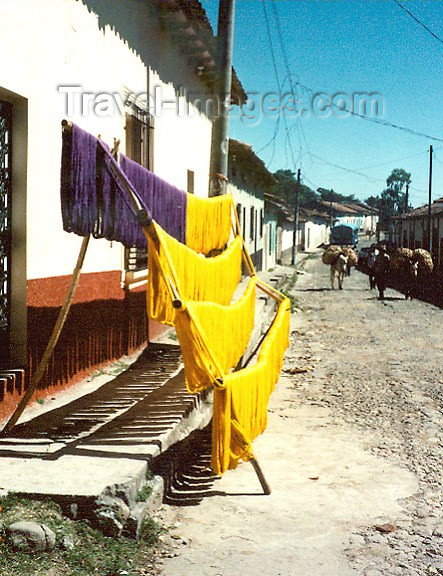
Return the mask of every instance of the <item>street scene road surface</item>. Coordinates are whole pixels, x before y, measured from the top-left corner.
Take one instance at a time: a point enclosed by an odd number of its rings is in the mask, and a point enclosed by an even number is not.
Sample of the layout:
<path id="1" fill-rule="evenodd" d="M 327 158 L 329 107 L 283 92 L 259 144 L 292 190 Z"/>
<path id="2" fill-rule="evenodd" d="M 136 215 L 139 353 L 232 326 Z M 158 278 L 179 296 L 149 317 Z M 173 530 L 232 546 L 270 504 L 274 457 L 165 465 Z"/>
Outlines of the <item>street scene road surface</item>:
<path id="1" fill-rule="evenodd" d="M 191 506 L 163 505 L 160 515 L 171 534 L 164 537 L 168 551 L 158 568 L 161 576 L 396 576 L 422 576 L 443 573 L 442 408 L 442 309 L 417 300 L 405 301 L 404 296 L 388 288 L 383 302 L 379 301 L 375 290 L 370 291 L 368 277 L 354 269 L 344 281 L 344 290 L 330 290 L 329 266 L 322 264 L 320 253 L 304 261 L 292 292 L 298 306 L 292 318 L 291 339 L 281 379 L 270 401 L 268 430 L 255 441 L 255 453 L 273 493 L 264 495 L 251 465 L 245 462 L 237 469 L 204 484 L 205 496 Z"/>

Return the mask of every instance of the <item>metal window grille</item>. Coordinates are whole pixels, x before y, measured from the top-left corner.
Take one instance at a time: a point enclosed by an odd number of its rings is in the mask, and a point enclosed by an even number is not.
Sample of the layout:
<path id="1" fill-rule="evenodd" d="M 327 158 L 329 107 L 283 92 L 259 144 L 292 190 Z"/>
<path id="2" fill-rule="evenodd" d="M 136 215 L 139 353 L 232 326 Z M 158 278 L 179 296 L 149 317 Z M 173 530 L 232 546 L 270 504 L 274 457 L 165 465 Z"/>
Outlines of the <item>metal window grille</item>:
<path id="1" fill-rule="evenodd" d="M 254 240 L 255 230 L 255 211 L 254 207 L 250 207 L 250 240 Z"/>
<path id="2" fill-rule="evenodd" d="M 126 153 L 128 157 L 142 165 L 148 167 L 150 155 L 149 138 L 149 117 L 139 108 L 134 103 L 131 107 L 130 112 L 126 117 Z M 125 250 L 125 268 L 129 273 L 147 269 L 147 250 L 142 250 L 134 247 Z"/>
<path id="3" fill-rule="evenodd" d="M 11 204 L 12 200 L 11 187 L 12 129 L 12 104 L 0 101 L 0 365 L 6 366 L 8 362 L 10 322 L 11 278 Z"/>

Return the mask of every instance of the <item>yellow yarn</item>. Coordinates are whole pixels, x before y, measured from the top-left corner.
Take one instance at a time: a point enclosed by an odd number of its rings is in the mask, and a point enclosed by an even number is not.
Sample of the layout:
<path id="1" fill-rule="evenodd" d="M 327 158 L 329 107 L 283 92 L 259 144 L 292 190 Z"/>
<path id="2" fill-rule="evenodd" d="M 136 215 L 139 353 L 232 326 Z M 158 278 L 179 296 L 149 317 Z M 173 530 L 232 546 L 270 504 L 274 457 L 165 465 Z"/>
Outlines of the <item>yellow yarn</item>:
<path id="1" fill-rule="evenodd" d="M 248 285 L 243 295 L 233 304 L 229 306 L 224 306 L 210 302 L 194 302 L 189 300 L 186 304 L 187 310 L 181 310 L 177 312 L 175 325 L 182 351 L 184 361 L 186 385 L 189 392 L 194 393 L 200 391 L 213 384 L 216 378 L 223 378 L 226 373 L 236 366 L 247 348 L 254 325 L 256 292 L 256 277 L 249 279 Z"/>
<path id="2" fill-rule="evenodd" d="M 182 350 L 187 388 L 192 394 L 214 385 L 212 468 L 216 474 L 223 474 L 226 470 L 235 468 L 241 459 L 246 460 L 252 458 L 252 441 L 266 429 L 268 401 L 278 379 L 289 337 L 290 302 L 286 297 L 281 301 L 275 318 L 263 342 L 256 364 L 231 373 L 246 349 L 254 324 L 256 277 L 252 277 L 242 297 L 235 304 L 229 305 L 241 277 L 242 239 L 239 235 L 221 255 L 208 259 L 169 236 L 157 224 L 153 223 L 153 232 L 147 233 L 149 256 L 149 278 L 147 296 L 147 306 L 150 317 L 162 322 L 175 324 Z M 182 308 L 176 311 L 171 304 L 174 299 L 181 300 Z"/>
<path id="3" fill-rule="evenodd" d="M 224 389 L 214 389 L 213 425 L 212 434 L 212 469 L 217 474 L 223 474 L 226 470 L 235 468 L 240 459 L 247 460 L 252 457 L 252 441 L 265 430 L 267 423 L 267 413 L 268 401 L 278 379 L 282 365 L 285 351 L 289 342 L 290 303 L 288 299 L 284 299 L 280 304 L 276 317 L 262 346 L 256 364 L 252 366 L 224 376 Z"/>
<path id="4" fill-rule="evenodd" d="M 233 203 L 232 195 L 224 195 L 211 198 L 199 198 L 192 194 L 187 194 L 186 236 L 186 245 L 198 253 L 208 254 L 212 249 L 223 250 L 228 242 L 230 236 L 232 225 Z"/>
<path id="5" fill-rule="evenodd" d="M 170 290 L 166 279 L 170 277 L 177 289 L 182 300 L 209 301 L 225 305 L 229 304 L 241 278 L 241 272 L 242 246 L 240 237 L 236 237 L 223 253 L 212 258 L 206 258 L 176 240 L 169 235 L 158 225 L 153 223 L 159 244 L 148 233 L 148 265 L 149 275 L 147 291 L 147 309 L 149 317 L 160 322 L 173 325 L 175 316 Z"/>

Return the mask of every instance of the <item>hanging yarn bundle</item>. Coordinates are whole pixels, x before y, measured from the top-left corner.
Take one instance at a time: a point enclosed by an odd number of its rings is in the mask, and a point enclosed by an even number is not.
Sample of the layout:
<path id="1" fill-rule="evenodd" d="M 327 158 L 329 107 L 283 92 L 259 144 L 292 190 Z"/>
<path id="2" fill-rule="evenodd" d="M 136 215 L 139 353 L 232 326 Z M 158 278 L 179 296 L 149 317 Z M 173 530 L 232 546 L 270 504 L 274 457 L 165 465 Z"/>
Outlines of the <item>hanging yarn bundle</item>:
<path id="1" fill-rule="evenodd" d="M 61 197 L 64 229 L 79 234 L 118 240 L 126 246 L 145 246 L 147 239 L 149 277 L 147 293 L 147 308 L 150 318 L 175 326 L 182 350 L 187 389 L 192 393 L 214 386 L 212 469 L 218 474 L 237 467 L 238 461 L 252 458 L 252 441 L 266 429 L 268 402 L 279 376 L 289 338 L 290 302 L 282 295 L 276 316 L 263 341 L 257 361 L 254 365 L 233 372 L 247 348 L 254 325 L 256 289 L 257 278 L 243 239 L 239 235 L 228 245 L 232 227 L 233 201 L 230 196 L 202 200 L 179 190 L 162 181 L 147 170 L 121 155 L 121 168 L 102 143 L 74 125 L 71 133 L 63 136 Z M 242 254 L 249 263 L 250 280 L 242 296 L 232 304 L 232 298 L 241 278 Z M 138 224 L 135 214 L 140 207 L 149 215 L 144 229 Z M 207 257 L 213 250 L 222 251 L 218 256 Z"/>
<path id="2" fill-rule="evenodd" d="M 139 164 L 120 153 L 119 160 L 121 168 L 137 192 L 138 195 L 151 214 L 153 219 L 171 236 L 181 242 L 186 244 L 186 227 L 188 194 L 169 184 Z M 138 227 L 141 234 L 143 233 L 140 227 Z"/>
<path id="3" fill-rule="evenodd" d="M 176 316 L 175 325 L 182 352 L 184 363 L 186 385 L 189 393 L 196 393 L 212 385 L 217 378 L 221 379 L 235 367 L 247 348 L 254 325 L 256 289 L 256 278 L 251 278 L 243 295 L 234 303 L 229 306 L 225 306 L 210 302 L 186 302 L 186 309 L 178 311 Z"/>
<path id="4" fill-rule="evenodd" d="M 97 195 L 96 176 L 97 148 L 97 139 L 84 131 L 73 125 L 71 134 L 63 133 L 63 140 L 61 174 L 61 196 L 63 227 L 65 231 L 83 235 L 93 234 L 96 220 L 100 218 Z"/>
<path id="5" fill-rule="evenodd" d="M 256 364 L 224 376 L 224 389 L 214 388 L 213 426 L 212 433 L 212 469 L 217 474 L 223 474 L 226 470 L 235 468 L 240 460 L 249 460 L 252 455 L 252 441 L 265 430 L 267 423 L 267 409 L 270 396 L 279 377 L 284 358 L 284 354 L 289 342 L 290 303 L 286 297 L 280 304 L 277 315 L 261 348 Z"/>
<path id="6" fill-rule="evenodd" d="M 232 226 L 232 218 L 233 202 L 232 195 L 226 195 L 210 198 L 200 198 L 189 193 L 187 207 L 186 244 L 195 251 L 206 254 L 213 250 L 223 250 L 228 242 Z"/>
<path id="7" fill-rule="evenodd" d="M 174 324 L 175 314 L 168 285 L 168 277 L 172 278 L 183 300 L 209 301 L 225 305 L 230 303 L 241 278 L 241 266 L 242 252 L 241 240 L 238 236 L 221 255 L 211 258 L 207 258 L 196 253 L 186 246 L 176 241 L 157 225 L 153 223 L 157 236 L 160 240 L 159 246 L 148 234 L 148 263 L 149 277 L 147 289 L 147 310 L 150 318 L 169 325 Z"/>

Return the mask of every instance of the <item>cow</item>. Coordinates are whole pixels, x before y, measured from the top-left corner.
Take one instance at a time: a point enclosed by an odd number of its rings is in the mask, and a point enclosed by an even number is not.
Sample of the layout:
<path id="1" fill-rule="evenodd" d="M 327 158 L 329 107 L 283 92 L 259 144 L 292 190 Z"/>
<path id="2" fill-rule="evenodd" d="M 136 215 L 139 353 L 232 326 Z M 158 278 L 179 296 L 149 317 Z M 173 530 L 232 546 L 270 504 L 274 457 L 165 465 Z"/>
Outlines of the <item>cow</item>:
<path id="1" fill-rule="evenodd" d="M 343 288 L 343 280 L 346 273 L 347 268 L 348 258 L 344 254 L 340 253 L 331 265 L 330 269 L 331 289 L 334 290 L 335 275 L 337 275 L 339 289 L 342 290 Z"/>

